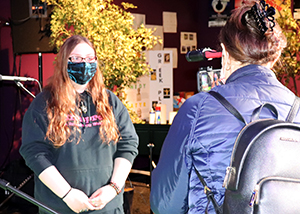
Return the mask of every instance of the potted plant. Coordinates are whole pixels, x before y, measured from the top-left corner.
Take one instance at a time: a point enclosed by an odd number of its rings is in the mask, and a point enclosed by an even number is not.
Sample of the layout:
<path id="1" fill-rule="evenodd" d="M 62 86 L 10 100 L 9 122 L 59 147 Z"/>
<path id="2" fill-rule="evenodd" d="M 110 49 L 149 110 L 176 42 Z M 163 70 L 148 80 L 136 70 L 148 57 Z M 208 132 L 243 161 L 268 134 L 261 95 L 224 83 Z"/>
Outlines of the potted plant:
<path id="1" fill-rule="evenodd" d="M 291 3 L 291 0 L 283 0 L 279 7 L 280 7 L 279 12 L 279 16 L 275 19 L 281 27 L 287 39 L 287 47 L 283 51 L 279 63 L 276 64 L 274 68 L 278 79 L 282 81 L 286 86 L 292 87 L 296 95 L 298 95 L 297 80 L 299 80 L 300 66 L 300 60 L 299 56 L 300 46 L 300 30 L 299 19 L 298 21 L 293 18 Z M 292 84 L 290 84 L 290 80 L 292 80 Z"/>

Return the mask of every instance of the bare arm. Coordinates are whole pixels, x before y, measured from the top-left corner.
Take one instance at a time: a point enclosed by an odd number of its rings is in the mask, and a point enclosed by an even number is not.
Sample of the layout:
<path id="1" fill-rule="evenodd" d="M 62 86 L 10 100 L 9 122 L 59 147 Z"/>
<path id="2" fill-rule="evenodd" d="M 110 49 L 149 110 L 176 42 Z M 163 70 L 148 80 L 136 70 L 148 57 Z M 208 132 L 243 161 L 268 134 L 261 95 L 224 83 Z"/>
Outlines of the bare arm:
<path id="1" fill-rule="evenodd" d="M 114 169 L 113 174 L 111 180 L 112 182 L 116 183 L 119 188 L 122 189 L 122 188 L 125 184 L 125 182 L 130 172 L 132 165 L 127 159 L 123 158 L 116 158 L 114 162 Z"/>
<path id="2" fill-rule="evenodd" d="M 69 184 L 62 176 L 56 168 L 57 167 L 51 166 L 50 166 L 40 173 L 39 178 L 48 188 L 52 190 L 52 192 L 56 194 L 57 196 L 61 198 L 65 196 L 65 194 L 69 191 L 71 187 Z"/>

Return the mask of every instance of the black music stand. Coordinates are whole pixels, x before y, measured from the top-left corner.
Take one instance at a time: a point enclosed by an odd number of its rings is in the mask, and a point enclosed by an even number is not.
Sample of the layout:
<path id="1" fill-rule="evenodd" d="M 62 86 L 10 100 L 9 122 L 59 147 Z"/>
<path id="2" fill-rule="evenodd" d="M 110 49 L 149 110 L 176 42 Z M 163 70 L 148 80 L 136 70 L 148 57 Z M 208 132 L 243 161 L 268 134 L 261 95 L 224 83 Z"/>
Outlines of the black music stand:
<path id="1" fill-rule="evenodd" d="M 38 201 L 29 195 L 17 189 L 10 185 L 10 183 L 2 179 L 0 179 L 0 187 L 7 191 L 7 190 L 26 200 L 42 209 L 45 211 L 47 211 L 52 214 L 61 214 L 53 210 L 42 203 Z"/>

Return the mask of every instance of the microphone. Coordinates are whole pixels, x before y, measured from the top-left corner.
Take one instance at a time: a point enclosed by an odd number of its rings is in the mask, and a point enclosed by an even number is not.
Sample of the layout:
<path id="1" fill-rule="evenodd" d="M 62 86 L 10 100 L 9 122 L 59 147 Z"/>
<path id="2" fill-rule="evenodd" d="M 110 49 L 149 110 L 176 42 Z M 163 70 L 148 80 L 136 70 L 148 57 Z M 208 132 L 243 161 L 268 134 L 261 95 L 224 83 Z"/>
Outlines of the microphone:
<path id="1" fill-rule="evenodd" d="M 211 60 L 215 58 L 221 58 L 222 56 L 222 52 L 218 52 L 209 48 L 204 48 L 202 49 L 190 51 L 186 54 L 186 58 L 188 62 L 196 62 L 206 60 Z"/>
<path id="2" fill-rule="evenodd" d="M 0 75 L 0 81 L 6 80 L 9 81 L 36 81 L 34 78 L 28 77 L 10 76 L 6 76 Z"/>

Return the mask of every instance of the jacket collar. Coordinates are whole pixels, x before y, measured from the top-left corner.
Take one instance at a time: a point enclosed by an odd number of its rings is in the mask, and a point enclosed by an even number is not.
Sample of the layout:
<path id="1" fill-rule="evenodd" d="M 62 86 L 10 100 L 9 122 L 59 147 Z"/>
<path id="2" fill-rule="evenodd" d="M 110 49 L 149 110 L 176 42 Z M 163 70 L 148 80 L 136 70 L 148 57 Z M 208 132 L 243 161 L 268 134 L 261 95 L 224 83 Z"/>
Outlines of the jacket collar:
<path id="1" fill-rule="evenodd" d="M 271 70 L 264 66 L 254 64 L 250 64 L 250 65 L 245 66 L 238 69 L 231 74 L 226 81 L 226 83 L 229 83 L 234 81 L 240 78 L 247 76 L 256 76 L 260 75 L 272 77 L 276 77 L 275 73 Z"/>

